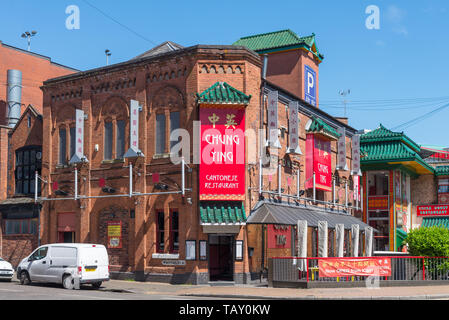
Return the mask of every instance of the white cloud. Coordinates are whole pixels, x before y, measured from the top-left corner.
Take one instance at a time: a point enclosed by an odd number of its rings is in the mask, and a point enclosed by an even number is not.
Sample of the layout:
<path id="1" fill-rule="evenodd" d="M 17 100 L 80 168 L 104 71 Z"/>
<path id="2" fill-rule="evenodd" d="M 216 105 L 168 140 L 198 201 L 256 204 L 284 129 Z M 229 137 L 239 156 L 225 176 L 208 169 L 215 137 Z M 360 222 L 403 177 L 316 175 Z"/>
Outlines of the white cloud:
<path id="1" fill-rule="evenodd" d="M 405 10 L 398 7 L 394 5 L 391 5 L 387 7 L 386 16 L 387 21 L 391 23 L 392 25 L 392 31 L 399 35 L 408 35 L 408 30 L 407 28 L 403 23 L 407 13 Z"/>

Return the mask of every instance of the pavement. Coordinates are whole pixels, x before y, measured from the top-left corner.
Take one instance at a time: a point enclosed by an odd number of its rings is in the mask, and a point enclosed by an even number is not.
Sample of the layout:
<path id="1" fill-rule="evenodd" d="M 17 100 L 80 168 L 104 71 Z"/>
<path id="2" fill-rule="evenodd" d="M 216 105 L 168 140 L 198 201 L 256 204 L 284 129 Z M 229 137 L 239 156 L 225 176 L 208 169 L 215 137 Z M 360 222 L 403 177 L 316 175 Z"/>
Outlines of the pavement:
<path id="1" fill-rule="evenodd" d="M 449 300 L 449 285 L 427 286 L 419 286 L 368 288 L 321 288 L 307 289 L 273 288 L 269 287 L 265 284 L 243 285 L 177 285 L 162 283 L 113 280 L 103 283 L 101 290 L 116 292 L 145 294 L 150 295 L 168 295 L 181 298 L 191 297 L 216 298 L 270 300 L 276 300 L 280 299 L 285 300 Z"/>

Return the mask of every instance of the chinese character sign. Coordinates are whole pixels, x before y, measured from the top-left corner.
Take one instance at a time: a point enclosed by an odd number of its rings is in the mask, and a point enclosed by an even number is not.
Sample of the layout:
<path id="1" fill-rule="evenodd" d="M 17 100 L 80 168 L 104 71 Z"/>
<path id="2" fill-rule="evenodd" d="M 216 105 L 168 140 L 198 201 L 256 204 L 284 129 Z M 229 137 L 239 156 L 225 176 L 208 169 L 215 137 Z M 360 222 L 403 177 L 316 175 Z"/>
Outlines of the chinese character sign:
<path id="1" fill-rule="evenodd" d="M 200 108 L 201 134 L 201 148 L 200 153 L 201 157 L 200 172 L 200 198 L 203 200 L 209 199 L 220 200 L 227 200 L 232 199 L 239 200 L 243 199 L 245 192 L 245 177 L 246 173 L 245 166 L 245 109 Z"/>
<path id="2" fill-rule="evenodd" d="M 139 105 L 138 101 L 132 100 L 131 99 L 131 105 L 130 110 L 131 114 L 130 117 L 130 148 L 137 152 L 139 151 L 139 143 L 138 145 L 139 137 Z"/>
<path id="3" fill-rule="evenodd" d="M 332 171 L 331 148 L 331 143 L 330 141 L 308 133 L 306 143 L 306 188 L 309 189 L 313 187 L 313 173 L 315 173 L 315 185 L 317 189 L 328 191 L 332 191 Z"/>
<path id="4" fill-rule="evenodd" d="M 339 128 L 338 127 L 338 132 L 340 135 L 338 142 L 338 146 L 337 165 L 337 169 L 340 170 L 347 171 L 348 169 L 346 159 L 346 129 L 343 127 Z"/>
<path id="5" fill-rule="evenodd" d="M 75 146 L 76 146 L 75 153 L 79 160 L 80 159 L 84 158 L 84 153 L 83 149 L 84 143 L 84 114 L 83 110 L 77 109 L 76 110 L 76 132 L 75 137 L 76 141 Z"/>
<path id="6" fill-rule="evenodd" d="M 391 258 L 377 258 L 355 259 L 340 259 L 327 259 L 319 260 L 319 277 L 334 277 L 357 276 L 378 276 L 387 277 L 391 276 L 392 271 L 391 266 Z"/>
<path id="7" fill-rule="evenodd" d="M 270 146 L 275 147 L 280 147 L 280 144 L 278 136 L 278 102 L 279 98 L 278 95 L 278 91 L 272 91 L 268 93 L 267 106 L 268 115 L 267 119 L 268 135 L 269 139 L 268 139 Z"/>
<path id="8" fill-rule="evenodd" d="M 360 176 L 361 175 L 360 160 L 360 136 L 361 135 L 357 134 L 352 137 L 352 174 Z"/>
<path id="9" fill-rule="evenodd" d="M 434 216 L 449 216 L 449 205 L 427 205 L 425 206 L 417 206 L 417 216 L 419 217 Z"/>
<path id="10" fill-rule="evenodd" d="M 289 152 L 292 153 L 298 154 L 302 154 L 299 144 L 299 124 L 298 107 L 298 103 L 299 102 L 295 101 L 294 102 L 290 102 L 289 107 Z"/>

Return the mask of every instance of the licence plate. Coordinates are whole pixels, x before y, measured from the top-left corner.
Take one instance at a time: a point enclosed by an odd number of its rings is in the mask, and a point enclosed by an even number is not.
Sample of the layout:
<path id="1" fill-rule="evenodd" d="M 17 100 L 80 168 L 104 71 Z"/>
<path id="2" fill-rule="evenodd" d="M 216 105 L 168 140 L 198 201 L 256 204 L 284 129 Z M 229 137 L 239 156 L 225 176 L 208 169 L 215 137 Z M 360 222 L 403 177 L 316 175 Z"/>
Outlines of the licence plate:
<path id="1" fill-rule="evenodd" d="M 95 267 L 85 267 L 85 271 L 88 272 L 92 272 L 96 271 L 97 268 Z"/>
<path id="2" fill-rule="evenodd" d="M 1 271 L 0 274 L 10 274 L 10 272 L 6 271 Z"/>

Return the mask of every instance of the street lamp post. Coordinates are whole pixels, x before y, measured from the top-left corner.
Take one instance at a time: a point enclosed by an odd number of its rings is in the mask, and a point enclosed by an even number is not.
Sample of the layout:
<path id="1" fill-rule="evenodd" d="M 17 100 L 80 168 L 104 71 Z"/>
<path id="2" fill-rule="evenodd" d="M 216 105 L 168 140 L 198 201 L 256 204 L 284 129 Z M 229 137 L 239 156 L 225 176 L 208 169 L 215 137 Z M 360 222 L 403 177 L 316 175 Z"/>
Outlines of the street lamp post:
<path id="1" fill-rule="evenodd" d="M 31 47 L 31 37 L 34 37 L 37 33 L 37 31 L 30 31 L 32 32 L 27 31 L 25 32 L 21 35 L 22 38 L 26 38 L 28 43 L 28 51 L 30 51 Z"/>

